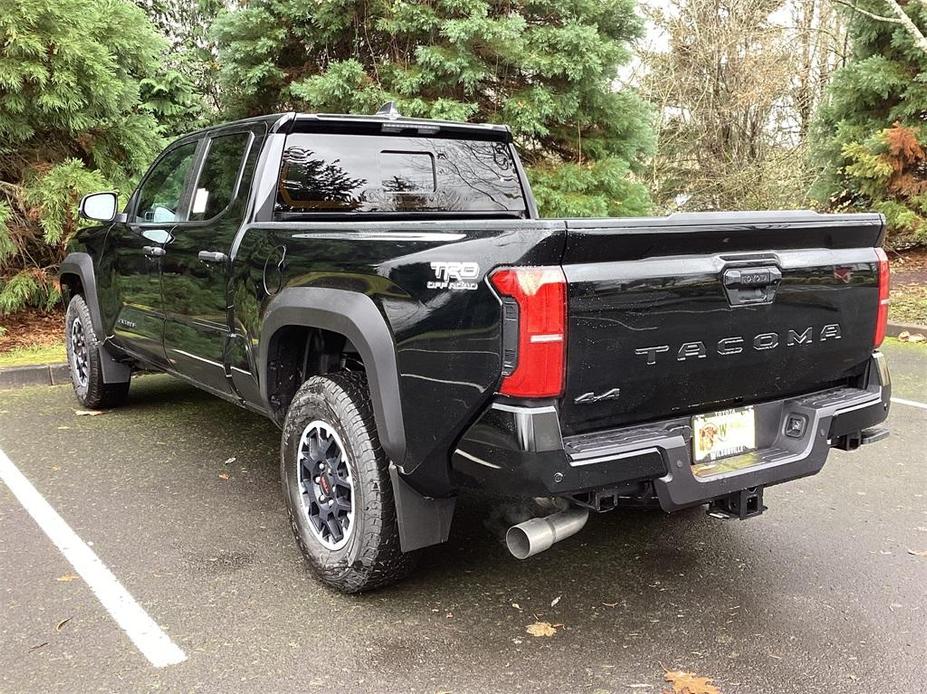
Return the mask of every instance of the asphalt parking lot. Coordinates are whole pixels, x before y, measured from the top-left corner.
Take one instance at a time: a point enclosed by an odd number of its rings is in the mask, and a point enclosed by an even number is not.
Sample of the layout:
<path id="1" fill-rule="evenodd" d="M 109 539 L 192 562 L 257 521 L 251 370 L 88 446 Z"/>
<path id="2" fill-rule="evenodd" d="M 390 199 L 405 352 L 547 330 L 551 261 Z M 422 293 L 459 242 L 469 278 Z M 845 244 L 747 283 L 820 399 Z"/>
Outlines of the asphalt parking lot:
<path id="1" fill-rule="evenodd" d="M 510 558 L 502 545 L 491 503 L 474 495 L 462 498 L 449 544 L 424 551 L 419 572 L 401 585 L 358 597 L 341 596 L 317 585 L 308 574 L 289 532 L 278 477 L 278 432 L 269 422 L 160 375 L 135 380 L 128 407 L 99 416 L 78 416 L 69 386 L 0 392 L 0 448 L 185 655 L 183 662 L 155 669 L 6 486 L 0 482 L 0 691 L 129 691 L 155 689 L 191 691 L 661 692 L 664 669 L 687 669 L 712 678 L 724 693 L 876 692 L 883 694 L 922 692 L 927 674 L 927 557 L 918 555 L 927 548 L 927 409 L 896 403 L 889 421 L 892 437 L 855 453 L 835 452 L 820 475 L 766 491 L 767 514 L 747 522 L 717 521 L 695 510 L 669 517 L 655 512 L 617 512 L 593 518 L 581 534 L 524 563 Z M 897 344 L 888 346 L 897 397 L 927 402 L 927 349 Z M 554 637 L 531 637 L 524 628 L 537 620 L 557 625 Z"/>

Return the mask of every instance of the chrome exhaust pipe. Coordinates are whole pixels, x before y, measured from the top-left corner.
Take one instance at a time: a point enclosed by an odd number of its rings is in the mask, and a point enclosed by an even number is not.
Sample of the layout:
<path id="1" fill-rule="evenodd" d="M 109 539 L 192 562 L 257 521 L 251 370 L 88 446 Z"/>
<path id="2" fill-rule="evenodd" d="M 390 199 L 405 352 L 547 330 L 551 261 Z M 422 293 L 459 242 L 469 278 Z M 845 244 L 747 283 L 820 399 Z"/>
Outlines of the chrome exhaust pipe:
<path id="1" fill-rule="evenodd" d="M 580 508 L 571 508 L 542 518 L 533 518 L 509 528 L 506 534 L 506 545 L 511 554 L 518 559 L 525 559 L 548 549 L 555 543 L 579 532 L 585 525 L 588 519 L 589 510 Z"/>

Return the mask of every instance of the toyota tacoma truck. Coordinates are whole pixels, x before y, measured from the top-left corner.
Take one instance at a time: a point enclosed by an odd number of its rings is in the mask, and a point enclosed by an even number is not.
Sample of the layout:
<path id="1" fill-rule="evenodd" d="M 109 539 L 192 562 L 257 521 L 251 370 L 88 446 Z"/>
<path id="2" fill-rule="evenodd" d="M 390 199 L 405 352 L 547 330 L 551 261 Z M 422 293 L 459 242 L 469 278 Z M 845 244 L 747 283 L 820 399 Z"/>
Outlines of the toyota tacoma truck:
<path id="1" fill-rule="evenodd" d="M 418 549 L 447 540 L 459 490 L 475 487 L 508 497 L 553 499 L 551 514 L 514 525 L 505 536 L 512 554 L 523 559 L 582 529 L 589 515 L 623 506 L 657 505 L 668 513 L 704 504 L 713 516 L 744 519 L 763 513 L 765 488 L 820 472 L 830 449 L 852 450 L 883 438 L 890 399 L 890 377 L 880 346 L 885 332 L 889 282 L 881 215 L 828 215 L 802 211 L 697 213 L 648 218 L 541 219 L 509 130 L 501 126 L 404 118 L 389 106 L 373 116 L 286 113 L 223 124 L 179 138 L 157 158 L 120 213 L 115 193 L 94 193 L 81 200 L 80 215 L 99 224 L 82 229 L 59 271 L 66 301 L 66 343 L 75 396 L 87 408 L 110 408 L 125 402 L 133 370 L 162 371 L 273 420 L 282 430 L 280 467 L 286 509 L 299 547 L 319 579 L 344 592 L 368 591 L 408 574 Z"/>

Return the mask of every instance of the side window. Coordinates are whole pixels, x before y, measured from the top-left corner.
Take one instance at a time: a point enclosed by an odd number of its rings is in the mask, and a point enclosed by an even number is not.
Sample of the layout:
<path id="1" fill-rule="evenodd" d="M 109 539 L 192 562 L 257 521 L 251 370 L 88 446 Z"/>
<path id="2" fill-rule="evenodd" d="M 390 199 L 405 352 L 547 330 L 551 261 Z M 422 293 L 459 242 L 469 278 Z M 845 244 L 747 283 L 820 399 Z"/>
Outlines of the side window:
<path id="1" fill-rule="evenodd" d="M 250 140 L 250 133 L 245 132 L 219 136 L 212 138 L 194 190 L 190 220 L 208 220 L 222 212 L 230 203 L 235 193 L 235 189 L 246 148 Z"/>
<path id="2" fill-rule="evenodd" d="M 154 167 L 144 182 L 139 193 L 135 217 L 135 222 L 146 222 L 165 223 L 181 221 L 182 212 L 180 209 L 186 178 L 194 159 L 197 143 L 191 142 L 180 146 L 165 155 Z"/>

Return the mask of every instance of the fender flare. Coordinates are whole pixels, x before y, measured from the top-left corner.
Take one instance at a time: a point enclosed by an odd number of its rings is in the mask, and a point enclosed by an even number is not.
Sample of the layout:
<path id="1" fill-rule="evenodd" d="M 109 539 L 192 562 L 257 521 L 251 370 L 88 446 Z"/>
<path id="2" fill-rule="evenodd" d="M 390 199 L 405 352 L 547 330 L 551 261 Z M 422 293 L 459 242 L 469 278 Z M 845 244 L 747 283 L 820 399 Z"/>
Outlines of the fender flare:
<path id="1" fill-rule="evenodd" d="M 83 291 L 83 297 L 90 311 L 94 330 L 98 336 L 105 336 L 102 321 L 102 317 L 99 306 L 92 259 L 87 253 L 79 252 L 74 252 L 68 254 L 59 267 L 59 282 L 64 283 L 62 280 L 69 275 L 76 276 L 80 281 Z"/>
<path id="2" fill-rule="evenodd" d="M 399 392 L 399 378 L 395 347 L 391 330 L 373 300 L 367 294 L 341 289 L 309 287 L 291 287 L 283 290 L 271 301 L 263 317 L 258 353 L 259 381 L 262 399 L 270 412 L 267 377 L 269 345 L 277 331 L 287 326 L 302 326 L 326 330 L 345 336 L 358 351 L 365 366 L 375 420 L 381 444 L 392 462 L 401 466 L 406 450 L 406 439 Z"/>
<path id="3" fill-rule="evenodd" d="M 94 331 L 100 340 L 99 351 L 104 383 L 111 384 L 128 382 L 131 377 L 131 367 L 114 359 L 110 351 L 105 344 L 108 338 L 103 327 L 102 316 L 99 305 L 92 258 L 87 253 L 75 252 L 67 255 L 59 268 L 59 283 L 64 284 L 63 279 L 68 276 L 76 276 L 79 280 L 83 290 L 82 295 L 90 313 Z"/>

